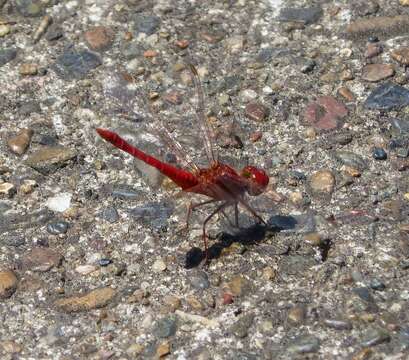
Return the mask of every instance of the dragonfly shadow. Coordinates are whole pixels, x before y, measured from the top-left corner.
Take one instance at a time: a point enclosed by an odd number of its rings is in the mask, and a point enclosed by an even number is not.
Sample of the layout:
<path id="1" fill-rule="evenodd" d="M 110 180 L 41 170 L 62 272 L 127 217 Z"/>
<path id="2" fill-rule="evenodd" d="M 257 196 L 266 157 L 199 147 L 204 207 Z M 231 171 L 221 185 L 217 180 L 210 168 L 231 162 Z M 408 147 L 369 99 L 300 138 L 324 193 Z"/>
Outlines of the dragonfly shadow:
<path id="1" fill-rule="evenodd" d="M 275 215 L 268 220 L 266 225 L 262 224 L 255 224 L 245 228 L 241 228 L 233 234 L 223 232 L 218 236 L 217 241 L 208 248 L 208 259 L 209 261 L 220 258 L 224 249 L 229 248 L 234 243 L 238 243 L 247 246 L 257 245 L 263 241 L 268 233 L 272 234 L 287 230 L 292 230 L 296 228 L 298 223 L 296 218 L 292 216 L 287 216 Z M 194 247 L 186 253 L 185 262 L 185 268 L 190 269 L 199 266 L 202 261 L 205 260 L 205 251 L 197 247 Z"/>

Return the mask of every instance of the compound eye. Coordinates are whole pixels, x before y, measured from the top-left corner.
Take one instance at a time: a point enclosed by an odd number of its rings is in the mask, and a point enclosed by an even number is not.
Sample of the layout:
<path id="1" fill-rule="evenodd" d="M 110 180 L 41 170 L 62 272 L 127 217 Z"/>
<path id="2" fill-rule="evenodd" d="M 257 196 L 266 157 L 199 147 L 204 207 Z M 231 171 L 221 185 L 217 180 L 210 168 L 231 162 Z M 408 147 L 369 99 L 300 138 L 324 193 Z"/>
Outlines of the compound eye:
<path id="1" fill-rule="evenodd" d="M 262 193 L 266 188 L 269 182 L 269 178 L 264 170 L 259 169 L 253 166 L 246 166 L 242 171 L 242 176 L 248 179 L 248 190 L 247 190 L 249 195 L 256 196 Z"/>

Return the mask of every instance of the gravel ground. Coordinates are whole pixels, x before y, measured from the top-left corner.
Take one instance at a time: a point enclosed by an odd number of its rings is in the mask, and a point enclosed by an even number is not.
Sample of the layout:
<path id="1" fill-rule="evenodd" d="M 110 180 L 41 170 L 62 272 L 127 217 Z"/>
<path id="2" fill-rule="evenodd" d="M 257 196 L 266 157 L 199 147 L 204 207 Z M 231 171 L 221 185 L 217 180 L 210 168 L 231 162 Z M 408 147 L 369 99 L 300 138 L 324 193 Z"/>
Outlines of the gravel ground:
<path id="1" fill-rule="evenodd" d="M 0 355 L 1 359 L 126 359 L 166 357 L 172 359 L 409 359 L 408 283 L 409 261 L 409 84 L 409 0 L 306 1 L 128 0 L 114 1 L 0 0 Z M 221 160 L 238 168 L 249 163 L 265 169 L 271 180 L 265 193 L 250 200 L 268 225 L 257 224 L 244 210 L 240 215 L 241 229 L 233 229 L 225 218 L 217 218 L 208 225 L 210 264 L 205 266 L 200 224 L 215 206 L 204 207 L 193 214 L 189 231 L 182 231 L 189 202 L 201 199 L 199 195 L 183 194 L 171 181 L 97 137 L 95 127 L 111 128 L 142 149 L 170 163 L 183 164 L 172 149 L 167 149 L 153 132 L 161 121 L 197 163 L 203 162 L 203 141 L 195 120 L 196 98 L 188 63 L 196 65 L 206 94 L 206 114 L 213 127 Z"/>

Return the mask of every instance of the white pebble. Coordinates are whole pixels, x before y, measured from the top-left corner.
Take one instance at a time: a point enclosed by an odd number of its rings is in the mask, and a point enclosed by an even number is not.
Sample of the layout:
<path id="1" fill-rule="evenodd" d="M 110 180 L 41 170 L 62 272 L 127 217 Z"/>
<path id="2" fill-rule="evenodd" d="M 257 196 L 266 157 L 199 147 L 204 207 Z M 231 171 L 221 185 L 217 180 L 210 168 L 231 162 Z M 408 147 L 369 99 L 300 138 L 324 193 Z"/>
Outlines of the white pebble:
<path id="1" fill-rule="evenodd" d="M 70 208 L 72 195 L 71 193 L 60 193 L 53 197 L 48 199 L 46 203 L 46 206 L 51 210 L 57 212 L 63 212 L 69 208 Z"/>

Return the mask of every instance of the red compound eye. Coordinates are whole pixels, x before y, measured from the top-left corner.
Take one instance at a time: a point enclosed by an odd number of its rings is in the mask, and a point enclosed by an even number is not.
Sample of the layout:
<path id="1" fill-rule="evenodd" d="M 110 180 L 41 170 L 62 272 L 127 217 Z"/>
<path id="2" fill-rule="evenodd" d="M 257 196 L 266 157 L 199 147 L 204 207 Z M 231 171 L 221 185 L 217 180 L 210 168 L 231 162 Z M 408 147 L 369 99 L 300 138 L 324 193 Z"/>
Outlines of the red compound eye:
<path id="1" fill-rule="evenodd" d="M 249 180 L 248 194 L 254 196 L 261 194 L 266 188 L 269 182 L 269 178 L 265 171 L 261 169 L 257 168 L 253 166 L 248 166 L 242 169 L 241 175 Z"/>

